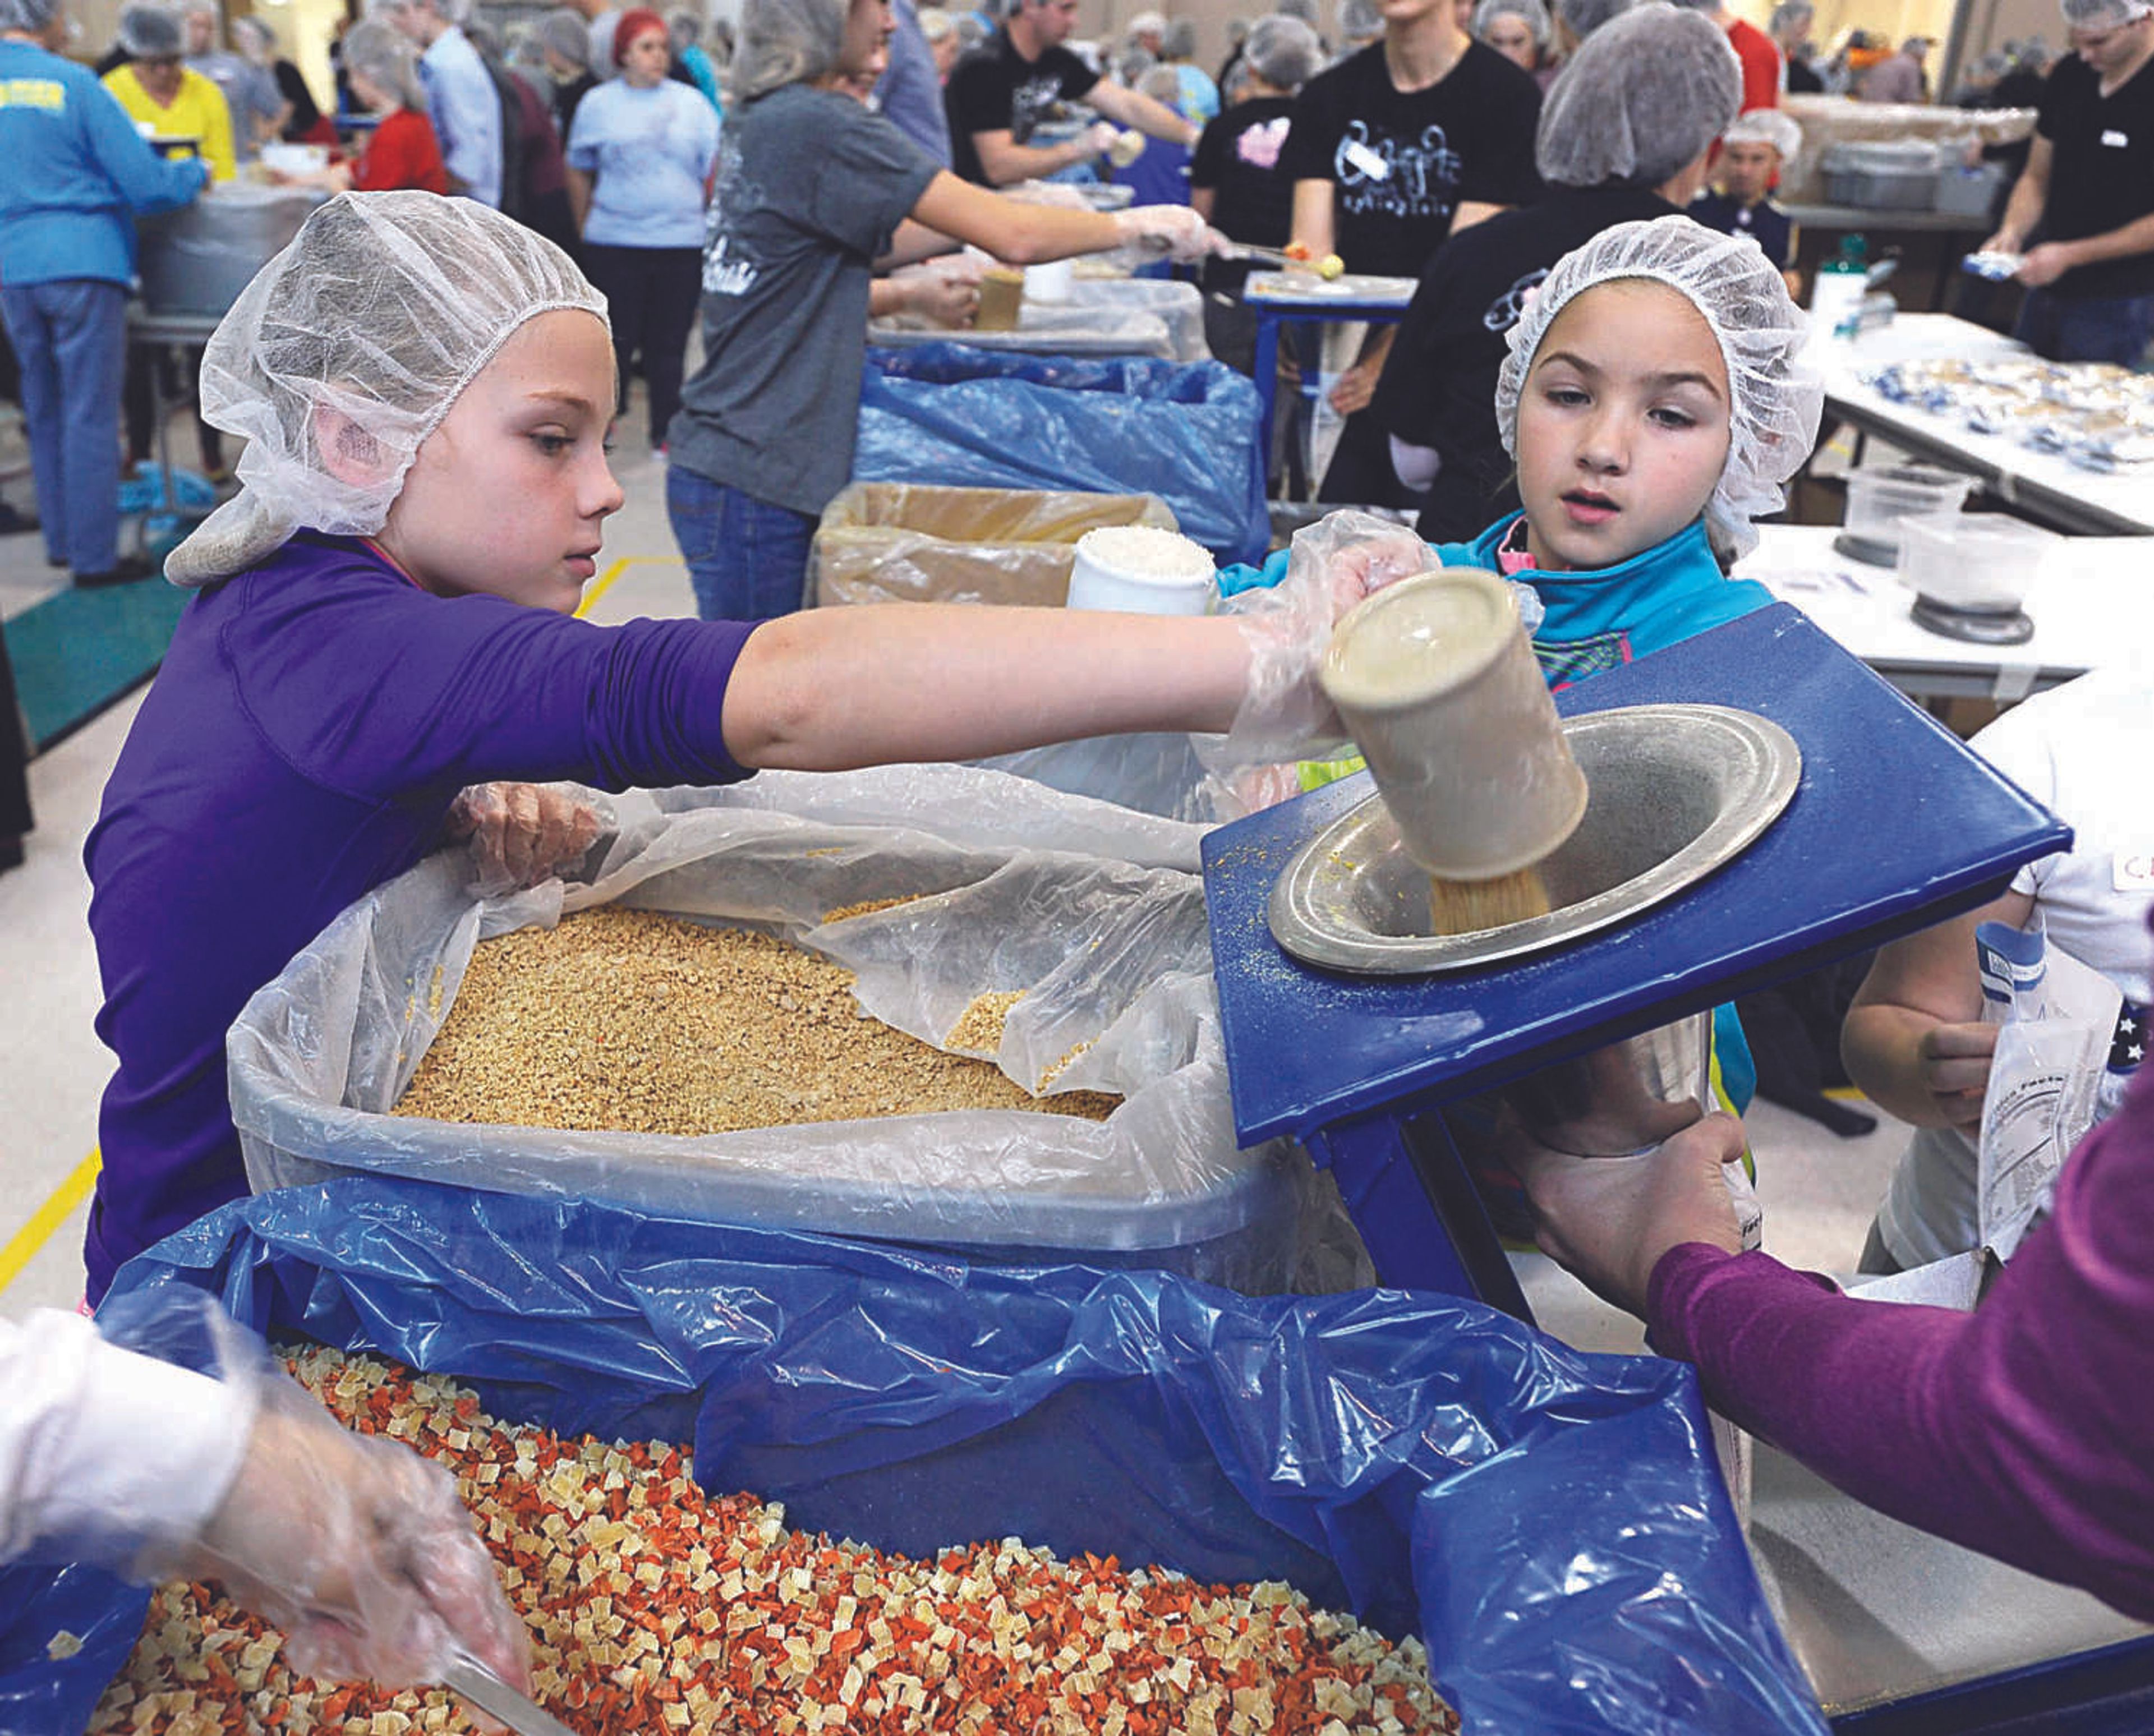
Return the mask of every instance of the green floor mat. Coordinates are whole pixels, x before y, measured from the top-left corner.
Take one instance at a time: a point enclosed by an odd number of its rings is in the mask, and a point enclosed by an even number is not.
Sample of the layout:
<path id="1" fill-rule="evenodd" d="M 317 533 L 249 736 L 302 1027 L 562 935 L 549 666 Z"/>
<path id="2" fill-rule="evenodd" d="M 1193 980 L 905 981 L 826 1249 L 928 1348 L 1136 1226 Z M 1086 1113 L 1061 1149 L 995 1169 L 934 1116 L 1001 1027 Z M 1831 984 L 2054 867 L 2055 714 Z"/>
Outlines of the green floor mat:
<path id="1" fill-rule="evenodd" d="M 154 675 L 190 594 L 157 577 L 109 587 L 64 590 L 4 623 L 8 650 L 34 752 L 43 752 Z"/>

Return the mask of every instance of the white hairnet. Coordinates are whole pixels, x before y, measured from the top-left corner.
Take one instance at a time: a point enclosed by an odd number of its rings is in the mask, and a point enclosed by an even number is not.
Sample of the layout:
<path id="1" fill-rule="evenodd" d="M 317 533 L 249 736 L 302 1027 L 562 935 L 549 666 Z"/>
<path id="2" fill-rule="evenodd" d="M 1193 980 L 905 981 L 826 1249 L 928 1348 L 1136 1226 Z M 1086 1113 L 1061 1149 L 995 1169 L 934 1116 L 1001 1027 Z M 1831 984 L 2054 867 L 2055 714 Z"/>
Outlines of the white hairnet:
<path id="1" fill-rule="evenodd" d="M 169 7 L 148 0 L 123 8 L 117 20 L 120 44 L 132 57 L 139 59 L 180 55 L 184 50 L 184 33 L 180 15 Z"/>
<path id="2" fill-rule="evenodd" d="M 500 347 L 529 319 L 550 310 L 579 309 L 605 319 L 605 301 L 558 246 L 475 201 L 403 191 L 341 195 L 313 212 L 294 239 L 256 274 L 209 340 L 201 367 L 200 403 L 204 421 L 247 442 L 236 468 L 242 492 L 219 508 L 167 558 L 166 575 L 179 585 L 203 585 L 247 569 L 302 528 L 352 537 L 381 528 L 416 451 Z M 325 410 L 350 419 L 338 437 L 340 449 L 360 454 L 375 480 L 352 483 L 328 473 L 317 442 L 319 417 Z"/>
<path id="3" fill-rule="evenodd" d="M 1555 0 L 1556 18 L 1582 43 L 1631 4 L 1631 0 Z"/>
<path id="4" fill-rule="evenodd" d="M 937 42 L 952 34 L 955 28 L 955 21 L 948 12 L 939 7 L 930 6 L 919 9 L 916 19 L 924 38 L 932 43 Z"/>
<path id="5" fill-rule="evenodd" d="M 375 18 L 360 19 L 347 29 L 341 49 L 341 59 L 347 73 L 360 75 L 379 89 L 395 95 L 403 106 L 421 115 L 429 112 L 428 95 L 419 72 L 418 51 L 411 41 L 384 19 Z"/>
<path id="6" fill-rule="evenodd" d="M 1771 145 L 1779 154 L 1784 164 L 1792 166 L 1802 149 L 1803 135 L 1799 125 L 1789 115 L 1774 109 L 1759 109 L 1741 115 L 1728 126 L 1722 136 L 1723 144 L 1758 143 Z"/>
<path id="7" fill-rule="evenodd" d="M 33 34 L 43 32 L 59 10 L 59 0 L 0 0 L 0 29 L 14 30 Z"/>
<path id="8" fill-rule="evenodd" d="M 1309 25 L 1298 18 L 1280 14 L 1259 18 L 1252 27 L 1243 48 L 1245 61 L 1256 75 L 1271 85 L 1292 92 L 1314 76 L 1323 63 L 1323 52 L 1319 38 Z"/>
<path id="9" fill-rule="evenodd" d="M 738 47 L 729 71 L 730 96 L 743 104 L 777 89 L 821 78 L 835 70 L 843 58 L 848 0 L 746 0 L 740 23 Z"/>
<path id="10" fill-rule="evenodd" d="M 2063 13 L 2069 28 L 2095 31 L 2119 28 L 2154 13 L 2154 5 L 2148 4 L 2146 0 L 2061 0 Z"/>
<path id="11" fill-rule="evenodd" d="M 1140 12 L 1131 18 L 1125 34 L 1131 38 L 1146 33 L 1163 34 L 1166 28 L 1166 20 L 1161 13 L 1156 11 Z"/>
<path id="12" fill-rule="evenodd" d="M 1679 9 L 1663 0 L 1641 0 L 1597 31 L 1575 52 L 1549 89 L 1540 114 L 1536 138 L 1536 166 L 1544 181 L 1585 188 L 1616 179 L 1646 187 L 1658 187 L 1707 150 L 1737 115 L 1743 98 L 1741 64 L 1723 29 L 1701 13 Z"/>
<path id="13" fill-rule="evenodd" d="M 1531 28 L 1536 45 L 1546 48 L 1552 34 L 1552 21 L 1544 0 L 1479 0 L 1473 13 L 1471 34 L 1477 39 L 1485 39 L 1486 30 L 1496 18 L 1508 14 L 1521 18 Z"/>
<path id="14" fill-rule="evenodd" d="M 1720 349 L 1730 384 L 1730 447 L 1723 472 L 1705 511 L 1718 544 L 1740 557 L 1758 541 L 1753 521 L 1784 505 L 1783 483 L 1802 466 L 1815 440 L 1824 398 L 1823 378 L 1803 360 L 1808 324 L 1789 296 L 1781 276 L 1752 238 L 1721 234 L 1680 215 L 1616 225 L 1559 260 L 1510 333 L 1495 397 L 1496 416 L 1505 450 L 1516 458 L 1519 397 L 1538 347 L 1557 316 L 1583 291 L 1611 281 L 1642 278 L 1663 283 L 1687 297 L 1704 318 Z"/>

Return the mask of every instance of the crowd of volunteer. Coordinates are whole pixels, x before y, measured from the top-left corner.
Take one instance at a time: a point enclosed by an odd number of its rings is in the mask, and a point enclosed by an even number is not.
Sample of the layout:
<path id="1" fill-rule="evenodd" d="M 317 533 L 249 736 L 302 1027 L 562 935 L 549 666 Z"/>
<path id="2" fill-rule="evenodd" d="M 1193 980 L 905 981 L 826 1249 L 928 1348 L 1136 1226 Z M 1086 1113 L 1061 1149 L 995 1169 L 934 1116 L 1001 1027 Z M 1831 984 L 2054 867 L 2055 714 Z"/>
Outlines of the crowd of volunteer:
<path id="1" fill-rule="evenodd" d="M 1573 685 L 1766 606 L 1764 587 L 1731 574 L 1812 453 L 1824 410 L 1791 224 L 1774 191 L 1804 147 L 1784 92 L 1927 100 L 1930 44 L 1855 33 L 1815 55 L 1805 0 L 1785 0 L 1763 29 L 1720 7 L 1645 0 L 1345 0 L 1328 40 L 1307 0 L 1247 23 L 1217 74 L 1197 65 L 1189 21 L 1141 13 L 1107 54 L 1073 47 L 1078 0 L 1015 0 L 995 19 L 891 0 L 748 0 L 732 38 L 705 49 L 697 19 L 577 0 L 499 39 L 452 0 L 374 0 L 337 42 L 337 99 L 319 105 L 268 26 L 132 0 L 105 64 L 81 64 L 62 0 L 0 0 L 0 310 L 16 360 L 46 557 L 85 587 L 145 578 L 116 547 L 120 467 L 149 437 L 125 330 L 136 222 L 252 173 L 325 196 L 207 340 L 192 389 L 205 431 L 242 442 L 223 499 L 161 564 L 192 595 L 111 775 L 85 850 L 111 1077 L 84 1258 L 92 1308 L 129 1259 L 248 1190 L 225 1079 L 224 1034 L 244 1004 L 351 901 L 446 847 L 528 884 L 584 854 L 594 822 L 556 784 L 617 790 L 987 755 L 1131 732 L 1203 734 L 1223 812 L 1292 790 L 1336 728 L 1314 675 L 1335 620 L 1378 588 L 1439 562 L 1499 572 L 1534 597 L 1534 650 L 1551 687 Z M 901 312 L 963 329 L 983 267 L 1097 255 L 1195 274 L 1215 352 L 1247 370 L 1255 344 L 1229 242 L 1340 255 L 1348 272 L 1416 280 L 1406 314 L 1339 358 L 1324 500 L 1365 508 L 1222 582 L 1219 612 L 1192 618 L 924 604 L 801 608 L 817 519 L 849 478 L 870 319 Z M 1747 1143 L 1733 1114 L 1711 1116 L 1634 1163 L 1521 1157 L 1540 1243 L 1697 1368 L 1714 1406 L 1880 1509 L 2154 1618 L 2154 1501 L 2140 1453 L 2154 1294 L 2137 1235 L 2154 1199 L 2154 1088 L 2142 1078 L 2065 1165 L 2047 1215 L 1972 1313 L 1868 1302 L 1743 1246 L 1721 1170 Z M 399 1447 L 341 1436 L 227 1329 L 215 1377 L 144 1361 L 78 1320 L 48 1315 L 0 1331 L 0 1549 L 219 1577 L 298 1637 L 320 1671 L 423 1680 L 452 1636 L 518 1677 L 516 1631 L 447 1484 Z M 2038 926 L 2121 991 L 2120 1080 L 2143 1049 L 2154 885 L 2140 786 L 2150 678 L 2144 666 L 2090 677 L 2010 711 L 1973 745 L 2075 826 L 2072 850 L 2024 869 L 1993 906 L 1883 950 L 1844 1026 L 1849 1073 L 1917 1133 L 1849 1271 L 1912 1269 L 1978 1247 L 1973 1147 L 1995 1036 L 1975 970 L 1975 925 Z M 2038 111 L 1989 246 L 2021 256 L 2022 334 L 2048 356 L 2138 361 L 2154 329 L 2154 13 L 2146 0 L 2063 0 L 2069 54 L 2023 43 L 1973 68 L 1959 100 Z M 600 626 L 574 615 L 624 494 L 607 455 L 639 375 L 666 505 L 699 616 Z M 1715 1070 L 1739 1113 L 1749 1076 L 1739 1024 L 1723 1009 Z M 18 753 L 0 774 L 0 846 L 30 826 Z M 1151 187 L 1119 209 L 1068 181 Z M 291 167 L 278 141 L 325 146 L 326 166 Z"/>

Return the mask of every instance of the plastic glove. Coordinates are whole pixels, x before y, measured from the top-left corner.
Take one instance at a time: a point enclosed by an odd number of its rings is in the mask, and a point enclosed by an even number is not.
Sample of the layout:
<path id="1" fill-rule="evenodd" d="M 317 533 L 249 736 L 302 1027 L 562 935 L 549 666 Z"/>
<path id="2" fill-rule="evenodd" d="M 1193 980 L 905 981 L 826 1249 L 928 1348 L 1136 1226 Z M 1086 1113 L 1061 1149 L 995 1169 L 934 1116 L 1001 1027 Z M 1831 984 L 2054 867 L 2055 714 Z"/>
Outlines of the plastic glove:
<path id="1" fill-rule="evenodd" d="M 907 311 L 947 328 L 961 329 L 971 326 L 977 311 L 980 281 L 984 268 L 957 254 L 947 268 L 940 259 L 904 268 L 891 273 L 892 281 L 902 286 Z"/>
<path id="2" fill-rule="evenodd" d="M 1110 122 L 1103 120 L 1095 121 L 1089 125 L 1082 136 L 1090 156 L 1107 155 L 1115 148 L 1120 136 L 1120 130 Z"/>
<path id="3" fill-rule="evenodd" d="M 1177 263 L 1192 263 L 1219 252 L 1229 244 L 1222 235 L 1212 228 L 1192 209 L 1185 206 L 1142 206 L 1113 214 L 1122 243 L 1143 248 L 1155 253 L 1163 251 Z"/>
<path id="4" fill-rule="evenodd" d="M 473 877 L 467 888 L 477 896 L 491 896 L 534 886 L 581 860 L 601 830 L 602 817 L 589 793 L 578 786 L 498 783 L 467 787 L 455 799 L 446 825 L 447 836 L 452 840 L 468 840 Z"/>
<path id="5" fill-rule="evenodd" d="M 1284 577 L 1275 587 L 1248 589 L 1226 601 L 1223 610 L 1238 621 L 1252 651 L 1248 684 L 1228 736 L 1197 738 L 1197 752 L 1211 774 L 1209 794 L 1220 819 L 1237 818 L 1300 793 L 1294 762 L 1341 741 L 1344 733 L 1314 675 L 1336 622 L 1367 596 L 1394 582 L 1436 566 L 1434 553 L 1408 528 L 1366 513 L 1350 510 L 1333 513 L 1294 534 Z"/>
<path id="6" fill-rule="evenodd" d="M 467 1651 L 518 1687 L 528 1686 L 528 1657 L 524 1630 L 503 1596 L 495 1569 L 447 1473 L 394 1440 L 353 1434 L 275 1365 L 264 1343 L 228 1320 L 203 1297 L 201 1320 L 216 1349 L 217 1372 L 248 1441 L 233 1482 L 196 1538 L 163 1539 L 134 1562 L 137 1576 L 216 1580 L 236 1601 L 284 1631 L 292 1669 L 319 1679 L 367 1677 L 393 1687 L 438 1682 L 456 1653 Z"/>

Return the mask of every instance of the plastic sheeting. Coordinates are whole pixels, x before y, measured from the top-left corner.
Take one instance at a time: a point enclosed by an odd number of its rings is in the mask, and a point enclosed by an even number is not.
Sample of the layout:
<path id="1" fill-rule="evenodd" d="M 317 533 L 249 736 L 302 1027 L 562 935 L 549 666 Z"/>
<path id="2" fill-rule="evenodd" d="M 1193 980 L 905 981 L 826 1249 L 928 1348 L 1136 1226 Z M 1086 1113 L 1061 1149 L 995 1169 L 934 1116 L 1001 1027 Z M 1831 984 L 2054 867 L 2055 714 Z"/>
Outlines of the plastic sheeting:
<path id="1" fill-rule="evenodd" d="M 788 1234 L 655 1220 L 593 1204 L 463 1193 L 406 1182 L 355 1178 L 229 1206 L 125 1269 L 115 1296 L 179 1284 L 215 1292 L 244 1324 L 380 1353 L 472 1385 L 502 1417 L 610 1438 L 693 1440 L 701 1479 L 786 1502 L 789 1523 L 912 1553 L 998 1535 L 1177 1567 L 1206 1580 L 1281 1577 L 1394 1633 L 1420 1632 L 1437 1682 L 1477 1732 L 1823 1732 L 1825 1728 L 1765 1606 L 1712 1458 L 1691 1371 L 1656 1359 L 1580 1356 L 1470 1300 L 1376 1291 L 1320 1299 L 1248 1299 L 1166 1275 L 1064 1268 L 1024 1273 L 933 1262 Z M 0 1693 L 28 1694 L 49 1619 L 35 1600 L 0 1612 L 14 1669 Z"/>
<path id="2" fill-rule="evenodd" d="M 1074 279 L 1065 301 L 1047 303 L 1029 294 L 1020 309 L 1017 329 L 1008 332 L 973 331 L 962 339 L 969 346 L 985 350 L 1061 355 L 1151 355 L 1171 362 L 1195 363 L 1212 359 L 1205 336 L 1202 296 L 1195 285 L 1177 281 L 1131 278 L 1117 279 Z M 951 329 L 907 314 L 875 321 L 870 327 L 870 341 L 888 346 L 951 340 Z"/>
<path id="3" fill-rule="evenodd" d="M 1151 492 L 1166 499 L 1183 531 L 1223 561 L 1257 561 L 1268 544 L 1268 523 L 1257 441 L 1259 402 L 1253 384 L 1219 362 L 1176 365 L 1147 359 L 1080 360 L 1000 355 L 956 344 L 931 344 L 901 351 L 870 349 L 865 370 L 853 476 L 855 480 L 1126 493 Z"/>
<path id="4" fill-rule="evenodd" d="M 849 485 L 825 508 L 812 545 L 809 587 L 818 605 L 891 601 L 938 601 L 1054 607 L 1065 604 L 1076 541 L 1092 528 L 1144 525 L 1172 532 L 1179 528 L 1171 510 L 1156 497 L 998 488 L 958 488 L 917 484 L 857 483 Z"/>
<path id="5" fill-rule="evenodd" d="M 458 859 L 431 859 L 355 904 L 250 1002 L 228 1037 L 230 1092 L 251 1184 L 258 1192 L 348 1172 L 383 1172 L 513 1191 L 581 1196 L 707 1220 L 790 1226 L 1037 1262 L 1082 1254 L 1097 1263 L 1161 1265 L 1243 1289 L 1327 1289 L 1363 1281 L 1367 1268 L 1330 1182 L 1284 1141 L 1238 1149 L 1219 1032 L 1201 878 L 1147 862 L 1161 823 L 1039 789 L 1029 793 L 1035 817 L 1020 830 L 1003 799 L 1023 786 L 996 772 L 912 767 L 674 794 L 671 811 L 631 796 L 614 803 L 619 831 L 591 883 L 483 900 L 466 891 Z M 855 972 L 860 1004 L 885 1023 L 941 1047 L 977 995 L 1020 989 L 994 1060 L 1026 1090 L 1099 1090 L 1125 1100 L 1105 1121 L 1012 1110 L 955 1111 L 799 1125 L 694 1137 L 457 1124 L 387 1115 L 425 1056 L 480 939 L 613 902 L 780 935 Z M 826 911 L 911 894 L 914 901 L 832 924 Z M 888 823 L 927 793 L 937 811 L 916 825 Z"/>

